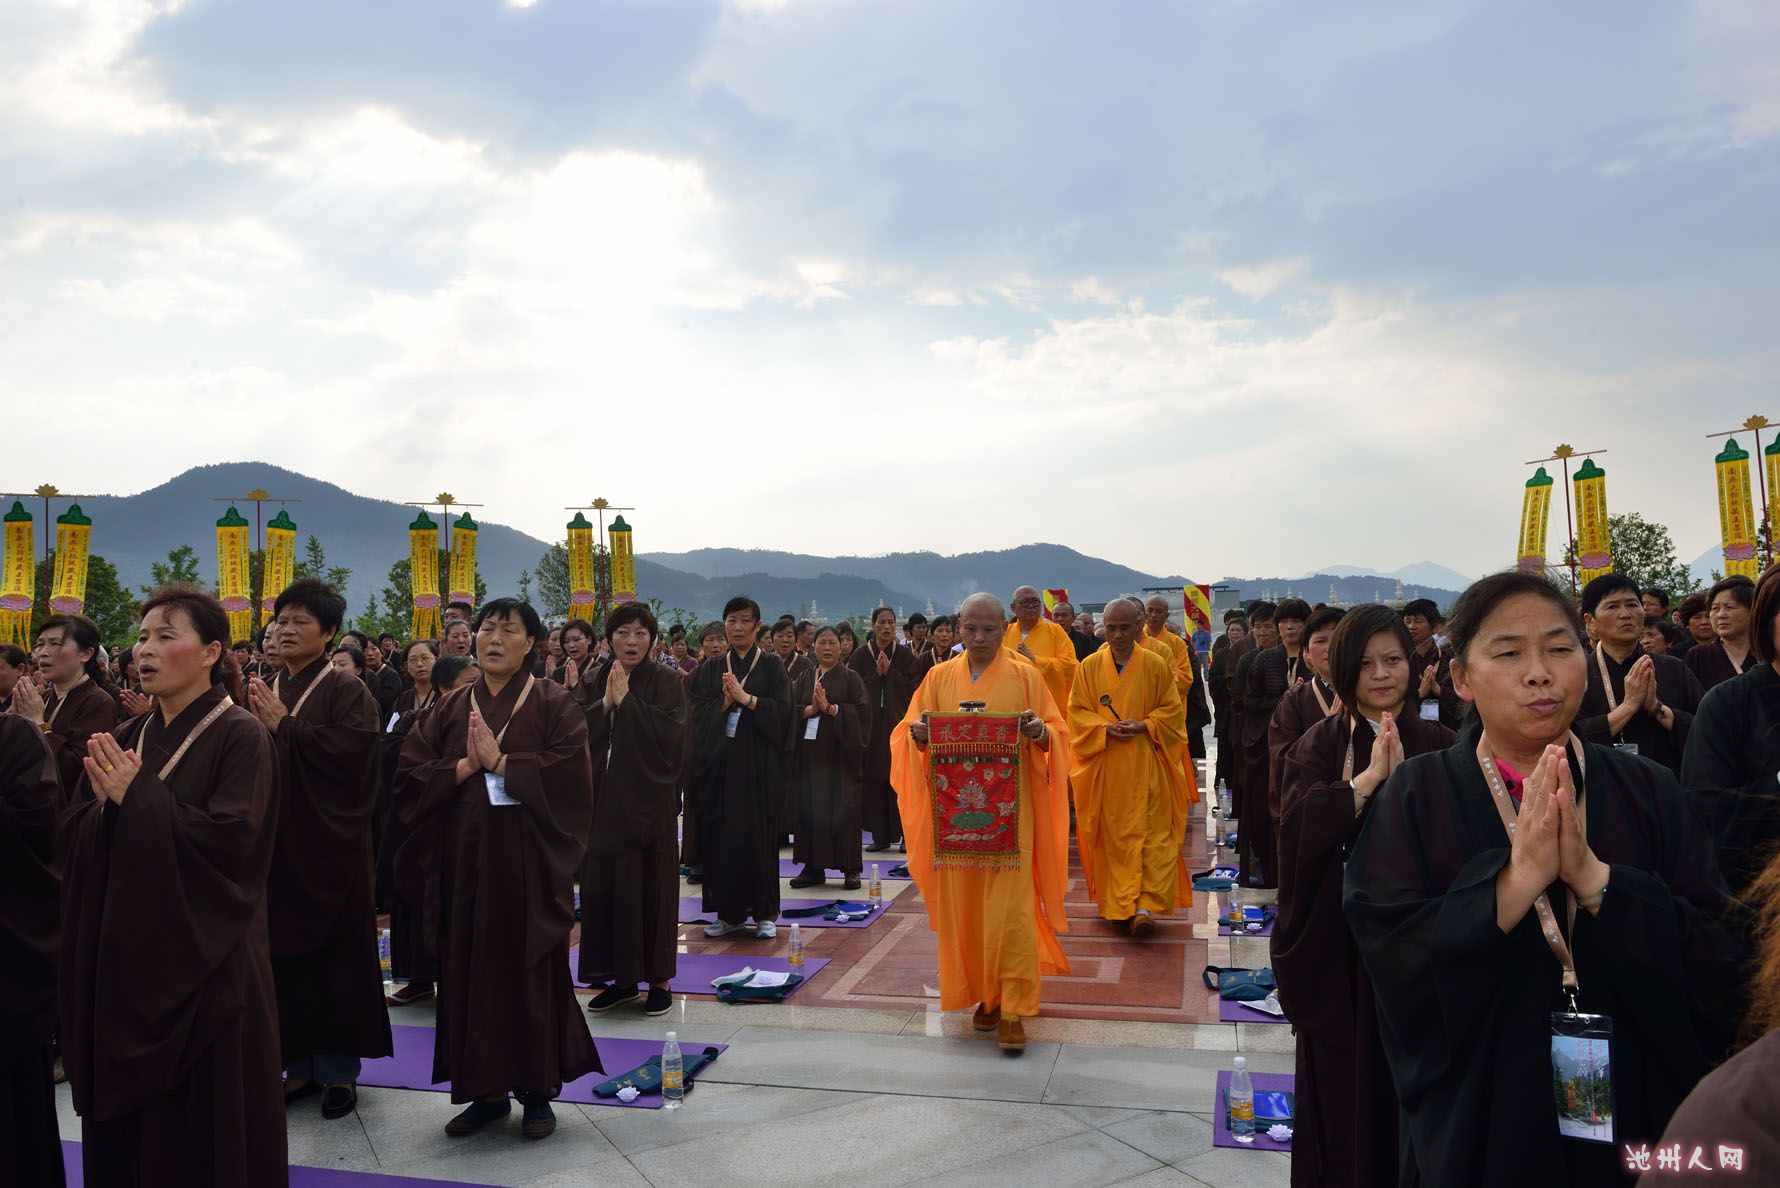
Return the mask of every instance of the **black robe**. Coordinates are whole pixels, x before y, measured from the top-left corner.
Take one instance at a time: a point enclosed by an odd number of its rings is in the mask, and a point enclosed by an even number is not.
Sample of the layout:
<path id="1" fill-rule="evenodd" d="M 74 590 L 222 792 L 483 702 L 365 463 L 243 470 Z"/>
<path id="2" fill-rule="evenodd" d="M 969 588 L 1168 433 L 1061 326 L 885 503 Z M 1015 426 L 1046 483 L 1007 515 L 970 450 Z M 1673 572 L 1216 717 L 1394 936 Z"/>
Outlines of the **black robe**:
<path id="1" fill-rule="evenodd" d="M 1656 761 L 1679 777 L 1688 736 L 1704 691 L 1682 662 L 1668 656 L 1653 656 L 1658 700 L 1674 712 L 1673 730 L 1663 728 L 1650 713 L 1640 708 L 1617 737 L 1609 733 L 1609 707 L 1594 649 L 1588 650 L 1588 683 L 1574 727 L 1578 735 L 1596 744 L 1607 745 L 1624 742 L 1636 745 L 1640 756 Z M 1624 662 L 1617 661 L 1606 651 L 1599 653 L 1610 675 L 1615 702 L 1623 702 L 1625 677 L 1635 662 L 1647 653 L 1636 644 Z"/>
<path id="2" fill-rule="evenodd" d="M 63 801 L 57 764 L 38 725 L 15 715 L 0 715 L 0 1183 L 28 1188 L 63 1184 L 63 1164 L 58 1129 L 50 1043 L 56 1012 L 60 874 L 55 820 Z"/>
<path id="3" fill-rule="evenodd" d="M 1409 687 L 1412 701 L 1419 701 L 1421 682 L 1425 671 L 1431 665 L 1437 665 L 1435 693 L 1427 700 L 1438 704 L 1439 721 L 1455 731 L 1461 725 L 1465 712 L 1465 704 L 1457 695 L 1453 682 L 1450 662 L 1453 656 L 1450 647 L 1442 647 L 1431 642 L 1425 652 L 1412 649 L 1410 655 L 1411 679 Z"/>
<path id="4" fill-rule="evenodd" d="M 467 754 L 471 689 L 455 689 L 416 725 L 402 751 L 396 811 L 412 832 L 396 864 L 403 895 L 424 905 L 423 917 L 441 964 L 433 1080 L 450 1082 L 453 1102 L 466 1102 L 514 1090 L 554 1097 L 562 1084 L 601 1067 L 570 977 L 567 946 L 573 925 L 573 881 L 592 817 L 591 772 L 584 712 L 560 684 L 534 677 L 524 705 L 518 704 L 528 676 L 521 671 L 493 696 L 483 680 L 472 689 L 506 757 L 505 788 L 516 804 L 492 805 L 482 771 L 459 783 L 455 764 Z"/>
<path id="5" fill-rule="evenodd" d="M 1326 702 L 1332 709 L 1338 699 L 1332 688 L 1314 674 L 1311 679 L 1294 686 L 1277 702 L 1268 727 L 1269 777 L 1268 805 L 1270 818 L 1276 841 L 1282 816 L 1283 778 L 1284 757 L 1289 748 L 1310 729 L 1329 715 L 1323 707 Z"/>
<path id="6" fill-rule="evenodd" d="M 860 813 L 861 766 L 870 734 L 872 712 L 864 684 L 856 672 L 838 663 L 822 679 L 825 695 L 837 711 L 833 716 L 805 717 L 813 699 L 818 672 L 813 666 L 794 682 L 792 700 L 795 726 L 794 785 L 795 820 L 793 858 L 816 874 L 833 869 L 852 879 L 860 876 L 863 864 Z M 806 737 L 811 722 L 817 723 L 815 738 Z"/>
<path id="7" fill-rule="evenodd" d="M 679 785 L 685 762 L 688 711 L 685 683 L 679 672 L 645 659 L 630 673 L 628 693 L 615 710 L 607 711 L 604 700 L 610 665 L 588 679 L 585 712 L 593 775 L 593 810 L 586 857 L 580 867 L 582 922 L 578 962 L 579 981 L 591 984 L 666 985 L 676 973 L 679 887 L 676 824 Z"/>
<path id="8" fill-rule="evenodd" d="M 43 735 L 56 757 L 65 805 L 71 803 L 77 785 L 84 774 L 83 760 L 87 754 L 87 742 L 93 734 L 111 732 L 120 719 L 118 704 L 111 693 L 89 678 L 76 686 L 68 694 L 67 703 L 63 706 L 52 688 L 45 699 L 43 720 L 49 724 Z"/>
<path id="9" fill-rule="evenodd" d="M 1712 832 L 1719 866 L 1727 885 L 1739 894 L 1748 888 L 1780 843 L 1780 675 L 1772 665 L 1765 665 L 1707 691 L 1695 716 L 1682 768 L 1681 784 Z"/>
<path id="10" fill-rule="evenodd" d="M 1289 657 L 1282 643 L 1268 649 L 1252 652 L 1239 663 L 1239 677 L 1243 680 L 1242 721 L 1242 803 L 1239 809 L 1238 850 L 1244 886 L 1268 888 L 1277 886 L 1277 848 L 1273 822 L 1269 733 L 1273 714 L 1282 696 L 1313 675 L 1304 654 Z"/>
<path id="11" fill-rule="evenodd" d="M 693 734 L 691 786 L 698 807 L 701 857 L 703 861 L 702 908 L 730 924 L 775 920 L 780 906 L 777 835 L 789 777 L 794 722 L 787 676 L 777 656 L 756 647 L 744 656 L 733 652 L 706 661 L 694 676 L 691 691 Z M 722 682 L 727 660 L 747 693 L 759 698 L 756 708 L 726 706 Z M 734 737 L 726 737 L 726 724 L 731 710 L 739 715 Z"/>
<path id="12" fill-rule="evenodd" d="M 1756 667 L 1760 663 L 1752 648 L 1746 652 L 1740 667 L 1731 660 L 1722 643 L 1716 639 L 1689 649 L 1683 658 L 1684 666 L 1695 676 L 1703 690 L 1708 691 Z"/>
<path id="13" fill-rule="evenodd" d="M 902 839 L 902 822 L 897 794 L 890 782 L 890 734 L 901 720 L 926 673 L 910 650 L 899 642 L 892 645 L 890 667 L 881 677 L 876 664 L 879 654 L 875 640 L 869 639 L 854 650 L 847 666 L 860 676 L 866 690 L 871 716 L 871 733 L 862 763 L 861 826 L 872 833 L 875 845 L 891 845 Z"/>
<path id="14" fill-rule="evenodd" d="M 273 752 L 260 721 L 239 706 L 229 707 L 199 736 L 164 782 L 158 774 L 183 741 L 225 696 L 219 685 L 194 701 L 169 725 L 153 710 L 118 731 L 120 745 L 137 750 L 143 765 L 118 806 L 96 798 L 84 777 L 62 822 L 64 857 L 59 1012 L 65 1068 L 82 1126 L 85 1185 L 128 1186 L 283 1185 L 287 1180 L 284 1106 L 279 1078 L 278 1022 L 268 948 L 268 881 L 280 808 Z"/>
<path id="15" fill-rule="evenodd" d="M 417 690 L 413 686 L 402 691 L 392 711 L 395 720 L 387 725 L 380 746 L 381 775 L 378 812 L 382 825 L 378 836 L 376 881 L 378 902 L 389 909 L 392 971 L 395 978 L 407 981 L 436 982 L 438 974 L 436 954 L 430 953 L 421 924 L 421 904 L 409 904 L 399 893 L 395 870 L 397 855 L 410 833 L 394 812 L 394 797 L 400 752 L 414 726 L 438 703 L 438 693 L 429 688 L 426 704 L 417 706 Z"/>
<path id="16" fill-rule="evenodd" d="M 1291 1178 L 1293 1185 L 1362 1188 L 1394 1182 L 1399 1157 L 1398 1102 L 1380 1039 L 1373 989 L 1342 914 L 1342 875 L 1351 845 L 1377 802 L 1376 792 L 1356 818 L 1351 783 L 1342 776 L 1351 739 L 1356 774 L 1370 765 L 1376 730 L 1366 725 L 1355 734 L 1353 716 L 1344 714 L 1315 721 L 1281 756 L 1282 814 L 1279 836 L 1280 888 L 1271 954 L 1282 1003 L 1296 1033 L 1296 1088 L 1298 1111 L 1294 1126 Z M 1454 733 L 1439 723 L 1408 717 L 1398 723 L 1406 758 L 1446 748 Z"/>
<path id="17" fill-rule="evenodd" d="M 1610 887 L 1596 916 L 1580 910 L 1568 929 L 1562 885 L 1548 892 L 1560 927 L 1566 929 L 1579 977 L 1581 1010 L 1612 1017 L 1615 1146 L 1562 1138 L 1552 1097 L 1549 1013 L 1567 1008 L 1559 968 L 1532 910 L 1506 935 L 1496 926 L 1496 877 L 1510 859 L 1509 842 L 1475 755 L 1482 726 L 1473 714 L 1451 749 L 1407 760 L 1381 791 L 1353 847 L 1344 882 L 1344 912 L 1375 988 L 1382 1041 L 1405 1112 L 1409 1153 L 1401 1183 L 1444 1187 L 1581 1188 L 1630 1182 L 1618 1143 L 1655 1143 L 1680 1100 L 1727 1051 L 1741 1007 L 1741 922 L 1714 861 L 1710 835 L 1667 771 L 1652 762 L 1584 742 L 1588 843 L 1611 868 Z"/>

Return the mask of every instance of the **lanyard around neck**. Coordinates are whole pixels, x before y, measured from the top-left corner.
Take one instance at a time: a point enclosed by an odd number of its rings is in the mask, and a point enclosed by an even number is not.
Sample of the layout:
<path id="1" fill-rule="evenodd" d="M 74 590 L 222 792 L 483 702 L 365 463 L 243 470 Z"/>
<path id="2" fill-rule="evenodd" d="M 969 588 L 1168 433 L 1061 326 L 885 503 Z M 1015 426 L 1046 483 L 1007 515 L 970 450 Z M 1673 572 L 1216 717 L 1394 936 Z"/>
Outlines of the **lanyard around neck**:
<path id="1" fill-rule="evenodd" d="M 508 720 L 494 737 L 498 748 L 505 734 L 517 717 L 521 708 L 525 703 L 532 689 L 535 679 L 529 672 L 526 676 L 526 682 L 509 716 Z M 476 690 L 472 688 L 470 698 L 478 714 L 486 725 L 487 715 L 476 695 Z"/>
<path id="2" fill-rule="evenodd" d="M 54 723 L 57 717 L 76 691 L 90 679 L 84 670 L 65 696 L 58 693 L 57 703 L 43 722 L 43 728 L 47 731 Z"/>
<path id="3" fill-rule="evenodd" d="M 231 698 L 225 694 L 219 703 L 198 722 L 159 771 L 158 778 L 164 783 L 198 737 L 228 709 L 234 704 Z M 147 736 L 151 721 L 145 720 L 140 744 L 143 754 L 147 753 Z"/>

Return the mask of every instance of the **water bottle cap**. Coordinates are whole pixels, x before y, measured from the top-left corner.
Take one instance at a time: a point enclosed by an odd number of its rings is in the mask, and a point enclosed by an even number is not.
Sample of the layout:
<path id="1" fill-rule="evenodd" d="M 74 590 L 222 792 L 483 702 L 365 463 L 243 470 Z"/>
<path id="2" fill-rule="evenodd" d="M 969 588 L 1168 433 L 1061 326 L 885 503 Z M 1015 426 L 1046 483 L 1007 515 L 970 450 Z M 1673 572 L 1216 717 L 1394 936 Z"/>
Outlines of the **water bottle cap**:
<path id="1" fill-rule="evenodd" d="M 1246 1058 L 1242 1056 L 1235 1057 L 1234 1067 L 1239 1070 L 1246 1069 Z"/>
<path id="2" fill-rule="evenodd" d="M 666 1042 L 677 1042 L 677 1032 L 672 1030 L 666 1032 Z"/>
<path id="3" fill-rule="evenodd" d="M 874 879 L 878 874 L 879 866 L 876 862 L 871 865 L 871 869 Z"/>

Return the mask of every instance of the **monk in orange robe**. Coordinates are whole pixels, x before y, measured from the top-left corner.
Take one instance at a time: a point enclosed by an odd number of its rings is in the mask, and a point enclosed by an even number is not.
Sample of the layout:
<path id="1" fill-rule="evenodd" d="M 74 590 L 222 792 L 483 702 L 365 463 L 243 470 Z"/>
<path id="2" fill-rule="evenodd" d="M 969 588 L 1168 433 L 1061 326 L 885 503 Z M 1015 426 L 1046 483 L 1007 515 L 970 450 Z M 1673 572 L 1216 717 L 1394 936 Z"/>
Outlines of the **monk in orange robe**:
<path id="1" fill-rule="evenodd" d="M 1002 646 L 1019 654 L 1038 668 L 1055 704 L 1060 708 L 1067 705 L 1069 693 L 1078 663 L 1074 643 L 1065 629 L 1042 616 L 1043 602 L 1036 588 L 1023 585 L 1014 591 L 1011 607 L 1015 620 L 1006 626 Z"/>
<path id="2" fill-rule="evenodd" d="M 1079 849 L 1087 886 L 1102 915 L 1140 937 L 1154 930 L 1153 915 L 1191 905 L 1191 891 L 1182 853 L 1188 806 L 1180 758 L 1186 747 L 1185 712 L 1170 664 L 1154 649 L 1140 646 L 1143 622 L 1130 602 L 1119 600 L 1108 605 L 1103 616 L 1107 644 L 1081 664 L 1074 682 L 1068 711 Z"/>
<path id="3" fill-rule="evenodd" d="M 930 926 L 938 935 L 941 1010 L 956 1010 L 977 1002 L 973 1025 L 980 1031 L 997 1030 L 998 1047 L 1013 1054 L 1025 1050 L 1022 1017 L 1038 1014 L 1041 974 L 1067 974 L 1070 968 L 1055 935 L 1068 930 L 1063 901 L 1067 878 L 1068 806 L 1067 791 L 1068 749 L 1065 723 L 1037 667 L 1001 645 L 1006 614 L 994 595 L 978 593 L 965 600 L 958 619 L 964 652 L 931 668 L 891 738 L 892 782 L 898 795 L 911 873 L 927 905 Z M 937 865 L 924 712 L 953 713 L 966 701 L 983 703 L 987 713 L 1032 714 L 1024 726 L 1019 801 L 1018 867 L 999 869 Z"/>
<path id="4" fill-rule="evenodd" d="M 1191 644 L 1168 628 L 1169 605 L 1162 596 L 1152 596 L 1143 604 L 1144 638 L 1166 649 L 1173 671 L 1174 678 L 1183 706 L 1188 705 L 1191 691 L 1195 679 Z M 1186 789 L 1187 805 L 1196 804 L 1200 799 L 1193 759 L 1189 748 L 1183 744 L 1179 754 Z"/>

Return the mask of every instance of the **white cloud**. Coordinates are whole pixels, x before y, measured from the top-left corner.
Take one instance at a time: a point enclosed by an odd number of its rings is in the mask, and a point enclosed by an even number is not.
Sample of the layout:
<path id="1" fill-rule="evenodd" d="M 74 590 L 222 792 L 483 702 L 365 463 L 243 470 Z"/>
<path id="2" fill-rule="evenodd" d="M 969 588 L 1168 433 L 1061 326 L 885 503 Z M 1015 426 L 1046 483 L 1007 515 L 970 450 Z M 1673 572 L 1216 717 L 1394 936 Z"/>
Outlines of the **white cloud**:
<path id="1" fill-rule="evenodd" d="M 1217 279 L 1242 296 L 1257 300 L 1268 296 L 1303 273 L 1308 261 L 1303 257 L 1295 257 L 1254 267 L 1243 267 L 1220 270 L 1214 274 Z"/>

